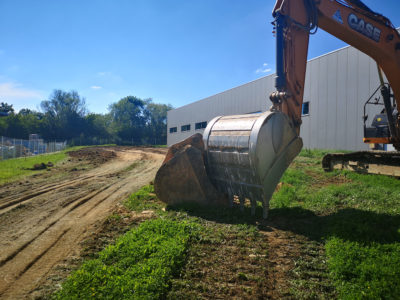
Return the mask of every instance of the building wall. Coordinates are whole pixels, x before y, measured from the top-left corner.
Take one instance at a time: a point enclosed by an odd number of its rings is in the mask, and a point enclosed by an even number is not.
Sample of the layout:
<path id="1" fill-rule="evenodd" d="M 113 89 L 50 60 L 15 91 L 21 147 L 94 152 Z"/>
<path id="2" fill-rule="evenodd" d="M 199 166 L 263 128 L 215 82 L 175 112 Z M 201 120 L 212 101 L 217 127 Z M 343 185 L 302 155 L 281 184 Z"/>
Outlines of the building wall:
<path id="1" fill-rule="evenodd" d="M 304 147 L 308 148 L 354 150 L 368 149 L 368 145 L 362 142 L 363 134 L 363 123 L 362 118 L 364 104 L 379 84 L 376 63 L 363 53 L 352 47 L 346 47 L 308 61 L 305 86 L 304 101 L 309 101 L 309 115 L 302 117 L 303 122 L 300 135 L 303 139 Z M 168 146 L 178 142 L 198 132 L 202 133 L 203 129 L 195 131 L 195 123 L 209 121 L 213 118 L 220 115 L 243 114 L 267 110 L 271 105 L 269 94 L 274 91 L 274 81 L 275 73 L 248 83 L 181 107 L 168 112 Z M 374 114 L 379 111 L 382 107 L 370 107 L 368 111 L 370 123 Z M 191 124 L 191 131 L 181 132 L 181 125 Z M 169 133 L 170 127 L 177 127 L 177 133 Z"/>

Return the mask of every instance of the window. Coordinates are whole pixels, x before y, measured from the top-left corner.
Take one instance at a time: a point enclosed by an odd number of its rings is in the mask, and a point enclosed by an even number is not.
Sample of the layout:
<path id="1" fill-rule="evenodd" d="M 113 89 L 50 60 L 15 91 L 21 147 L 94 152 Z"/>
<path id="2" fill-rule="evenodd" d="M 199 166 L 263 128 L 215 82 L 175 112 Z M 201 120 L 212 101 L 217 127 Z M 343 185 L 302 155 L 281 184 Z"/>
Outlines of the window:
<path id="1" fill-rule="evenodd" d="M 204 122 L 200 122 L 195 124 L 195 129 L 197 130 L 202 129 L 207 127 L 207 123 L 205 120 Z"/>
<path id="2" fill-rule="evenodd" d="M 190 131 L 191 125 L 189 124 L 187 125 L 185 125 L 181 126 L 181 130 L 182 132 L 185 131 Z"/>
<path id="3" fill-rule="evenodd" d="M 302 113 L 303 117 L 305 115 L 309 115 L 309 102 L 303 102 L 302 107 Z"/>
<path id="4" fill-rule="evenodd" d="M 170 133 L 174 133 L 177 132 L 177 127 L 171 127 L 169 130 Z"/>

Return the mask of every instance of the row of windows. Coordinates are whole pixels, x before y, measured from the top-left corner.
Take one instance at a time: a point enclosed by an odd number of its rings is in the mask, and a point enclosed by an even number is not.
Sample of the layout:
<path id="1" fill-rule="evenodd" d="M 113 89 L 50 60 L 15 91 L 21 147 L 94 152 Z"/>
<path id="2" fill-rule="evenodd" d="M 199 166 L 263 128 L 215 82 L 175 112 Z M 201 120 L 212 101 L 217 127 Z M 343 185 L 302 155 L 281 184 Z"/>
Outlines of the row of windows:
<path id="1" fill-rule="evenodd" d="M 308 102 L 303 102 L 302 107 L 302 112 L 301 112 L 303 116 L 305 115 L 309 115 L 310 111 L 310 103 Z M 203 121 L 205 122 L 201 122 L 195 123 L 195 129 L 198 130 L 203 129 L 207 127 L 207 121 Z M 190 131 L 191 129 L 191 124 L 181 125 L 181 132 Z M 169 128 L 169 133 L 176 133 L 177 131 L 177 127 L 173 127 Z M 258 112 L 253 112 L 249 114 L 256 113 L 261 113 L 261 111 L 256 111 Z"/>
<path id="2" fill-rule="evenodd" d="M 195 128 L 196 130 L 203 129 L 207 127 L 207 121 L 203 121 L 205 122 L 201 122 L 195 123 Z M 192 130 L 191 129 L 191 125 L 189 124 L 185 125 L 182 125 L 181 128 L 181 132 L 188 131 Z M 173 127 L 169 128 L 169 133 L 176 133 L 177 131 L 177 127 Z"/>

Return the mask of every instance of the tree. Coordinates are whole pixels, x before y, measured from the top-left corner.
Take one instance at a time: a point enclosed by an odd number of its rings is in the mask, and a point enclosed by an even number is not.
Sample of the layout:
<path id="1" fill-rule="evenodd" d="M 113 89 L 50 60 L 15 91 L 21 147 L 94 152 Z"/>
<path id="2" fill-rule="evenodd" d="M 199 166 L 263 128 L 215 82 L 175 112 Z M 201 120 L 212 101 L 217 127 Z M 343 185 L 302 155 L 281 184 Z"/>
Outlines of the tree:
<path id="1" fill-rule="evenodd" d="M 45 125 L 47 138 L 56 139 L 70 139 L 79 136 L 84 130 L 84 118 L 87 111 L 85 99 L 79 96 L 79 94 L 75 91 L 67 92 L 60 90 L 54 90 L 49 100 L 45 100 L 41 102 L 41 107 L 45 115 Z"/>
<path id="2" fill-rule="evenodd" d="M 92 114 L 88 114 L 85 118 L 85 132 L 86 136 L 91 137 L 95 137 L 104 139 L 108 139 L 112 137 L 112 119 L 110 114 L 98 114 L 90 113 Z"/>
<path id="3" fill-rule="evenodd" d="M 109 108 L 113 123 L 115 130 L 119 137 L 127 142 L 132 141 L 136 143 L 141 143 L 145 133 L 146 121 L 146 117 L 144 113 L 144 109 L 147 101 L 141 99 L 134 96 L 128 96 L 119 100 L 117 103 L 111 104 Z"/>
<path id="4" fill-rule="evenodd" d="M 148 119 L 147 128 L 148 126 L 148 134 L 150 139 L 150 143 L 159 144 L 166 144 L 167 140 L 167 111 L 171 110 L 172 106 L 169 104 L 159 104 L 148 102 L 146 108 L 146 112 Z"/>
<path id="5" fill-rule="evenodd" d="M 67 140 L 73 144 L 90 144 L 116 142 L 142 144 L 166 144 L 167 111 L 171 109 L 171 105 L 153 103 L 151 99 L 142 99 L 132 96 L 127 96 L 109 106 L 110 114 L 100 114 L 88 113 L 84 99 L 75 91 L 67 92 L 55 89 L 48 99 L 41 102 L 42 113 L 28 109 L 21 109 L 16 115 L 12 106 L 5 103 L 0 103 L 0 112 L 4 112 L 6 116 L 0 119 L 0 135 L 26 139 L 32 133 L 38 133 L 45 139 Z"/>
<path id="6" fill-rule="evenodd" d="M 0 117 L 7 116 L 10 114 L 14 113 L 14 110 L 13 105 L 10 105 L 4 102 L 1 102 L 0 105 Z"/>

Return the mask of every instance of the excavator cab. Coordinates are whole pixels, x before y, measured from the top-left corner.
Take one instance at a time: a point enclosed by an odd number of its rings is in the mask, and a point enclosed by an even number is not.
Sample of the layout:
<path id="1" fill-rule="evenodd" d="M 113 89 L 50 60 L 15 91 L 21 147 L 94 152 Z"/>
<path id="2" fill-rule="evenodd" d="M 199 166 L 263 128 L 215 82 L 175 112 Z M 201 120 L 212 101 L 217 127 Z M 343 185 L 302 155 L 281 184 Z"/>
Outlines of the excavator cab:
<path id="1" fill-rule="evenodd" d="M 398 114 L 396 106 L 396 102 L 391 92 L 390 85 L 384 84 L 382 79 L 382 83 L 365 103 L 364 106 L 364 114 L 363 118 L 364 122 L 364 136 L 363 141 L 370 144 L 371 148 L 380 150 L 382 148 L 379 144 L 391 144 L 391 132 L 396 133 L 396 126 L 395 121 L 398 117 Z M 368 116 L 366 112 L 368 106 L 379 106 L 384 107 L 379 114 L 375 115 L 369 127 L 367 124 Z M 379 77 L 382 78 L 381 71 L 378 66 Z M 378 92 L 379 90 L 381 95 L 375 96 Z"/>
<path id="2" fill-rule="evenodd" d="M 390 137 L 390 133 L 389 129 L 387 116 L 386 113 L 383 113 L 375 115 L 372 121 L 371 126 L 365 126 L 364 129 L 364 138 L 367 139 L 384 138 L 388 138 Z"/>

